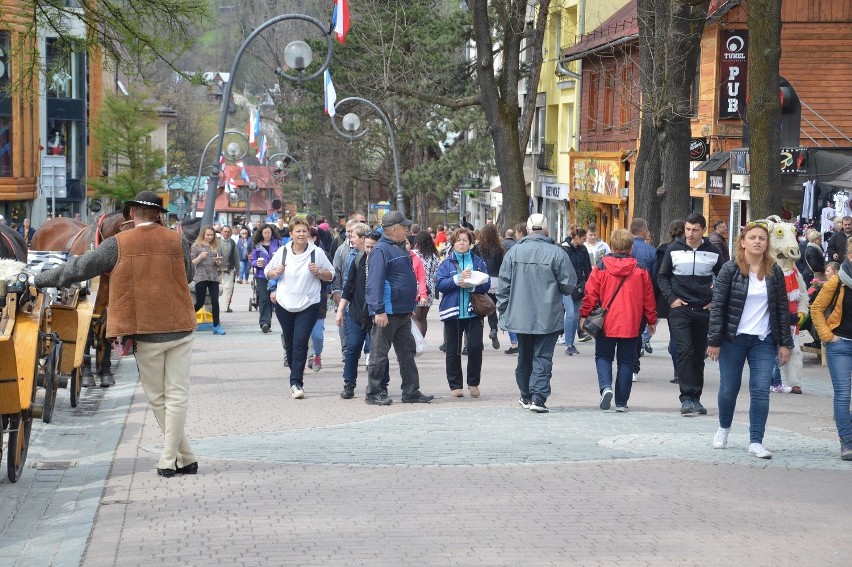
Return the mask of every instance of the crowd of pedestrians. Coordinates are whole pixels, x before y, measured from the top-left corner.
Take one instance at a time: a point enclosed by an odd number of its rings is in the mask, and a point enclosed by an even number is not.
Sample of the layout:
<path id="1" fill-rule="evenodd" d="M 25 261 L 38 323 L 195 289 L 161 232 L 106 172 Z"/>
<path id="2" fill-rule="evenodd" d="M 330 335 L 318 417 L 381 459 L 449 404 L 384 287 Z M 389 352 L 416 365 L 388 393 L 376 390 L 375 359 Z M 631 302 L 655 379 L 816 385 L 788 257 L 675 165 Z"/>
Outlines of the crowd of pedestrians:
<path id="1" fill-rule="evenodd" d="M 372 228 L 358 212 L 336 231 L 310 216 L 256 226 L 203 226 L 196 241 L 179 255 L 185 278 L 194 282 L 196 312 L 210 299 L 214 335 L 225 335 L 220 312 L 230 313 L 234 284 L 251 285 L 261 333 L 272 333 L 273 312 L 280 330 L 291 398 L 305 399 L 305 369 L 321 370 L 326 312 L 333 305 L 343 361 L 341 399 L 355 399 L 360 362 L 366 361 L 365 403 L 380 406 L 392 405 L 390 349 L 397 359 L 402 403 L 429 403 L 435 397 L 420 391 L 417 336 L 427 334 L 427 316 L 435 302 L 443 328 L 445 369 L 450 398 L 481 397 L 485 347 L 500 349 L 500 331 L 509 333 L 508 355 L 518 355 L 514 371 L 521 407 L 536 413 L 548 413 L 554 352 L 559 341 L 568 357 L 581 355 L 582 342 L 594 340 L 585 330 L 590 317 L 601 307 L 606 314 L 595 336 L 594 353 L 600 409 L 627 413 L 634 383 L 640 378 L 640 357 L 653 351 L 650 342 L 660 319 L 667 319 L 680 414 L 687 417 L 709 413 L 703 403 L 705 358 L 719 362 L 718 428 L 709 445 L 726 449 L 746 361 L 749 366 L 749 455 L 772 458 L 764 438 L 775 369 L 786 364 L 794 347 L 787 277 L 770 251 L 770 233 L 766 221 L 748 222 L 731 244 L 730 260 L 726 223 L 718 221 L 709 232 L 705 217 L 695 213 L 672 223 L 655 249 L 646 221 L 636 217 L 628 229 L 613 229 L 604 242 L 595 224 L 573 228 L 560 244 L 549 236 L 547 219 L 539 213 L 502 234 L 490 223 L 476 232 L 467 226 L 419 228 L 398 211 L 390 211 Z M 813 332 L 825 345 L 834 392 L 834 414 L 844 460 L 852 460 L 852 417 L 850 413 L 850 375 L 852 371 L 852 298 L 844 289 L 852 286 L 852 219 L 843 219 L 842 230 L 833 235 L 826 250 L 821 233 L 813 231 L 803 234 L 799 266 L 806 283 L 825 281 L 812 295 Z M 181 318 L 149 341 L 168 341 L 154 350 L 144 346 L 136 354 L 154 413 L 167 420 L 172 407 L 185 419 L 184 352 L 192 337 Z M 181 423 L 172 421 L 157 472 L 164 476 L 198 471 Z M 62 283 L 123 261 L 120 251 L 96 265 L 70 262 L 59 270 L 40 275 L 41 282 Z M 146 194 L 129 203 L 139 226 L 148 226 L 161 203 Z M 174 356 L 175 371 L 159 376 L 146 362 L 160 356 Z"/>

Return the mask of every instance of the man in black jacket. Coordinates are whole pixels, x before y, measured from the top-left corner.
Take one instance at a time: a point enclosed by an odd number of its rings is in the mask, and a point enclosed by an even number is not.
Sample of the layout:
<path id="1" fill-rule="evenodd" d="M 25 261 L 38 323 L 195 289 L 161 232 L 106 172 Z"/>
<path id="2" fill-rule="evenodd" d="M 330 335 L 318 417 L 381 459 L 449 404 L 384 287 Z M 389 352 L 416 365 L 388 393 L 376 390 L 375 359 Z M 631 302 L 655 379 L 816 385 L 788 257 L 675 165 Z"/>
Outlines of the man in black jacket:
<path id="1" fill-rule="evenodd" d="M 847 216 L 842 218 L 842 229 L 836 228 L 834 233 L 829 242 L 827 248 L 827 253 L 830 260 L 839 262 L 843 262 L 846 255 L 847 243 L 849 238 L 852 237 L 852 217 Z"/>
<path id="2" fill-rule="evenodd" d="M 685 416 L 708 413 L 700 402 L 704 380 L 704 360 L 708 345 L 709 315 L 713 293 L 712 288 L 713 276 L 719 272 L 724 263 L 720 251 L 703 236 L 706 226 L 706 219 L 701 215 L 693 212 L 685 221 L 684 237 L 676 239 L 667 249 L 658 273 L 658 284 L 662 295 L 670 308 L 668 317 L 670 332 L 677 346 L 677 371 L 680 389 L 681 414 Z"/>

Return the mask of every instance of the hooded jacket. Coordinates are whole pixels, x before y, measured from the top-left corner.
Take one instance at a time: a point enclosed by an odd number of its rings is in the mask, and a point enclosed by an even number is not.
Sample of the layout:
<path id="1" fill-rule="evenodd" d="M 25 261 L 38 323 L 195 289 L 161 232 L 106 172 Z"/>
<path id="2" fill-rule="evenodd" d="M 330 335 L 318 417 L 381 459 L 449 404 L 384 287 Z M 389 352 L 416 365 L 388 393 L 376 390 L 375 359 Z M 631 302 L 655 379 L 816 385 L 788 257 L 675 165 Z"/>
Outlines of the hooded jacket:
<path id="1" fill-rule="evenodd" d="M 704 237 L 698 248 L 694 249 L 686 243 L 684 236 L 674 240 L 666 250 L 662 263 L 659 268 L 657 280 L 661 293 L 669 306 L 678 298 L 694 308 L 702 308 L 711 303 L 713 296 L 712 284 L 714 275 L 719 273 L 724 263 L 721 252 Z"/>
<path id="2" fill-rule="evenodd" d="M 568 257 L 549 237 L 534 232 L 518 241 L 507 253 L 501 266 L 497 296 L 497 311 L 499 315 L 499 324 L 502 329 L 524 334 L 550 334 L 564 329 L 564 311 L 562 296 L 572 294 L 576 284 L 576 275 Z"/>
<path id="3" fill-rule="evenodd" d="M 607 338 L 634 338 L 639 336 L 643 316 L 651 326 L 657 324 L 656 306 L 651 278 L 647 270 L 641 268 L 635 258 L 620 254 L 606 255 L 593 269 L 585 288 L 585 294 L 579 316 L 584 319 L 599 304 L 605 308 L 609 305 L 607 315 L 604 320 L 604 333 Z M 624 283 L 615 294 L 624 278 Z"/>
<path id="4" fill-rule="evenodd" d="M 410 314 L 416 309 L 416 299 L 418 291 L 412 260 L 407 250 L 396 243 L 384 234 L 377 243 L 368 258 L 368 269 L 366 299 L 370 316 L 381 314 Z"/>

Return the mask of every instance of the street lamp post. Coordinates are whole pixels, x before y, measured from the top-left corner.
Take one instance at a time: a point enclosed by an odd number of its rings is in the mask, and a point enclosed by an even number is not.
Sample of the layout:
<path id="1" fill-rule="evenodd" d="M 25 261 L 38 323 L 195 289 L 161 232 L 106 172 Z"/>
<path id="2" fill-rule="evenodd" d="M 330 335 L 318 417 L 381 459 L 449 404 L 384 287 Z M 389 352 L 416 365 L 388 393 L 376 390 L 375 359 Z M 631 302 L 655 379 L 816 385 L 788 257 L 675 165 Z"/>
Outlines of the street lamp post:
<path id="1" fill-rule="evenodd" d="M 283 169 L 286 164 L 282 161 L 273 161 L 275 158 L 282 157 L 291 161 L 297 165 L 299 172 L 303 190 L 303 204 L 306 208 L 309 201 L 305 175 L 301 163 L 290 155 L 284 152 L 280 152 L 268 157 L 267 161 L 267 165 L 274 164 L 277 170 Z"/>
<path id="2" fill-rule="evenodd" d="M 335 104 L 335 111 L 340 106 L 346 103 L 355 101 L 364 103 L 372 108 L 380 117 L 384 122 L 388 130 L 394 168 L 396 189 L 396 209 L 404 214 L 404 204 L 401 186 L 399 169 L 398 156 L 393 128 L 386 114 L 374 103 L 366 99 L 359 97 L 348 97 L 341 100 Z M 350 141 L 358 140 L 365 136 L 369 130 L 365 128 L 361 133 L 356 133 L 360 127 L 361 122 L 357 114 L 351 113 L 347 113 L 341 121 L 346 133 L 339 129 L 333 116 L 331 119 L 333 127 L 338 134 Z"/>
<path id="3" fill-rule="evenodd" d="M 315 18 L 300 14 L 283 14 L 270 19 L 254 30 L 243 42 L 235 55 L 223 95 L 216 154 L 217 158 L 222 152 L 223 141 L 222 136 L 225 130 L 232 89 L 239 63 L 244 52 L 249 44 L 265 29 L 283 21 L 294 20 L 308 22 L 317 28 L 326 39 L 327 51 L 325 60 L 321 67 L 313 73 L 306 75 L 299 74 L 291 75 L 280 69 L 276 70 L 277 74 L 299 85 L 304 81 L 312 80 L 320 76 L 328 68 L 333 52 L 333 41 L 329 30 Z M 305 42 L 299 40 L 288 43 L 284 51 L 284 57 L 288 67 L 300 73 L 308 68 L 312 60 L 312 53 L 310 48 Z M 207 224 L 211 222 L 215 214 L 215 194 L 213 199 L 208 198 L 205 203 L 205 209 L 203 217 L 203 223 Z"/>
<path id="4" fill-rule="evenodd" d="M 216 135 L 208 141 L 202 153 L 197 174 L 194 185 L 192 210 L 194 215 L 197 210 L 198 200 L 199 184 L 207 151 L 212 143 L 226 134 L 232 134 L 240 136 L 245 140 L 247 149 L 248 147 L 248 140 L 244 134 L 236 130 L 227 130 L 227 131 Z M 221 144 L 219 150 L 221 154 Z M 215 198 L 215 189 L 214 191 L 214 200 Z M 218 165 L 213 167 L 218 167 Z"/>

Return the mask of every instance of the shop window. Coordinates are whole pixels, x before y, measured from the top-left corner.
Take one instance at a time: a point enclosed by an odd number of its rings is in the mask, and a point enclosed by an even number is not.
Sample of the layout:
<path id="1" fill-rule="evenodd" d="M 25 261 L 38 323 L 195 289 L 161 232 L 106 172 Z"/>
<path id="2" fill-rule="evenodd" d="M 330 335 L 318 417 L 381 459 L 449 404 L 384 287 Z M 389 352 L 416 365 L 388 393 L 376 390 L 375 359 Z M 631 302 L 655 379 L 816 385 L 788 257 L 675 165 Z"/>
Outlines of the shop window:
<path id="1" fill-rule="evenodd" d="M 696 62 L 695 70 L 690 89 L 689 111 L 689 116 L 693 118 L 698 118 L 698 108 L 700 89 L 700 77 L 701 57 L 700 52 Z"/>
<path id="2" fill-rule="evenodd" d="M 588 131 L 595 131 L 597 127 L 598 115 L 598 97 L 599 91 L 598 78 L 599 78 L 597 73 L 589 73 L 589 86 L 588 115 Z"/>
<path id="3" fill-rule="evenodd" d="M 10 85 L 10 68 L 8 55 L 10 43 L 10 35 L 8 31 L 0 31 L 0 177 L 9 177 L 13 176 L 12 167 L 12 128 L 11 103 L 8 90 Z"/>

